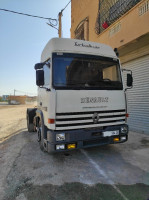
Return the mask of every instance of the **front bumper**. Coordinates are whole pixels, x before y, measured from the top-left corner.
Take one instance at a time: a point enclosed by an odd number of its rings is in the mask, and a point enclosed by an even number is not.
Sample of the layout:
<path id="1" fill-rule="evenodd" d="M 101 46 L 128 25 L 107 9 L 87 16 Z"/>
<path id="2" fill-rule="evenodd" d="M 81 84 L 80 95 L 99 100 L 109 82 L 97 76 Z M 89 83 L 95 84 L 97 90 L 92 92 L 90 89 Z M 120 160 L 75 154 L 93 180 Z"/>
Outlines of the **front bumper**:
<path id="1" fill-rule="evenodd" d="M 113 126 L 105 127 L 102 129 L 100 127 L 95 129 L 96 128 L 74 130 L 60 131 L 47 130 L 47 150 L 48 152 L 52 152 L 69 151 L 68 147 L 67 149 L 68 144 L 75 144 L 76 148 L 74 149 L 81 149 L 91 147 L 99 146 L 109 144 L 122 143 L 127 141 L 128 139 L 128 131 L 125 133 L 121 133 L 121 128 L 122 126 L 126 126 L 128 129 L 128 125 L 124 124 L 126 125 Z M 119 131 L 119 135 L 114 135 L 105 137 L 103 136 L 103 132 L 112 131 L 114 131 L 117 130 Z M 56 141 L 56 134 L 59 133 L 65 133 L 65 141 Z M 56 145 L 64 144 L 65 148 L 65 149 L 61 150 L 63 149 L 56 150 Z M 119 141 L 114 141 L 114 138 L 119 138 Z M 123 141 L 122 139 L 123 137 Z"/>

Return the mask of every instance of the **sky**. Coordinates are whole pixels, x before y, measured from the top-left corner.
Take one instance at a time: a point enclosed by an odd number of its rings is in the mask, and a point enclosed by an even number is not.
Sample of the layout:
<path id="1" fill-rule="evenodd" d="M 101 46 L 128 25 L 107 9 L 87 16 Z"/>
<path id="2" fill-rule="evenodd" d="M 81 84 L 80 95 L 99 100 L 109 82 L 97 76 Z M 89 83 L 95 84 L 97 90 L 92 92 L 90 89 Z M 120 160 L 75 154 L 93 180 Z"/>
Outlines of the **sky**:
<path id="1" fill-rule="evenodd" d="M 50 22 L 47 20 L 41 19 L 5 12 L 0 10 L 0 95 L 13 95 L 15 90 L 15 95 L 37 95 L 37 88 L 35 78 L 35 74 L 34 65 L 40 62 L 41 53 L 44 47 L 49 40 L 54 37 L 58 37 L 58 31 L 46 24 Z M 0 8 L 44 17 L 58 19 L 58 14 L 69 2 L 69 0 L 12 0 L 0 0 Z M 62 37 L 66 38 L 70 38 L 71 16 L 71 4 L 69 4 L 67 8 L 63 11 L 62 24 Z"/>

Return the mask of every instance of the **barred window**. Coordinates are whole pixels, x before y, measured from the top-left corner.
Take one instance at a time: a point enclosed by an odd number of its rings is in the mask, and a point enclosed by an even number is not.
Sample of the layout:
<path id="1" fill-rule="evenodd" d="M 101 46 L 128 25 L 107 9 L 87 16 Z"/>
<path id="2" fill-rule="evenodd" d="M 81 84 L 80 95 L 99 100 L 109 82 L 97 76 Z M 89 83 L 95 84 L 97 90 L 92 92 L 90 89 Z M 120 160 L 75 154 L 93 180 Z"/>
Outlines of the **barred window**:
<path id="1" fill-rule="evenodd" d="M 76 29 L 75 34 L 75 38 L 77 39 L 84 40 L 84 23 L 82 24 Z"/>
<path id="2" fill-rule="evenodd" d="M 99 34 L 104 30 L 107 28 L 117 20 L 123 15 L 127 12 L 138 3 L 142 0 L 139 0 L 105 0 L 99 0 L 99 7 L 98 14 L 96 22 L 95 30 L 97 34 Z"/>
<path id="3" fill-rule="evenodd" d="M 87 16 L 86 18 L 81 21 L 78 25 L 75 31 L 75 37 L 76 39 L 85 40 L 89 40 L 89 20 Z"/>

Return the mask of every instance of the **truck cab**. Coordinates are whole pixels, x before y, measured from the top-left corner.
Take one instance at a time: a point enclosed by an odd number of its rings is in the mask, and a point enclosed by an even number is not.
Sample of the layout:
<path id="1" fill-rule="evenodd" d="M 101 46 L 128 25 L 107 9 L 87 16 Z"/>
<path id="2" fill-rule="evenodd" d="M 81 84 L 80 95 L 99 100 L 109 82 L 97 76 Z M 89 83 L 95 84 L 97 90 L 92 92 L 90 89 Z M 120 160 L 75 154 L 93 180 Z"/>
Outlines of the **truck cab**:
<path id="1" fill-rule="evenodd" d="M 43 51 L 41 57 L 41 63 L 35 64 L 36 76 L 36 83 L 38 87 L 38 98 L 37 108 L 28 109 L 27 112 L 28 131 L 37 131 L 38 137 L 38 141 L 42 150 L 49 152 L 68 151 L 74 149 L 86 148 L 100 145 L 121 143 L 128 141 L 128 130 L 127 119 L 128 115 L 127 111 L 126 88 L 132 88 L 132 76 L 130 71 L 127 72 L 127 83 L 125 84 L 123 80 L 121 65 L 116 53 L 111 47 L 104 44 L 86 41 L 72 39 L 54 38 L 48 42 Z"/>

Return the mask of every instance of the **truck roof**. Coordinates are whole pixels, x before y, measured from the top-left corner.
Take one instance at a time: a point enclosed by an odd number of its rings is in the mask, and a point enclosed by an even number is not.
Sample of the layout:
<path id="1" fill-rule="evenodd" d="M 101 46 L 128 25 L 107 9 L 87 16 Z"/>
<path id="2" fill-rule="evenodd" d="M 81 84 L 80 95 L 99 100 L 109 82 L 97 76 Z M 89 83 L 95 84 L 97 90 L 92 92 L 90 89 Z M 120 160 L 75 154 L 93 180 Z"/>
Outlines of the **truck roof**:
<path id="1" fill-rule="evenodd" d="M 111 47 L 107 45 L 101 43 L 97 43 L 88 41 L 74 39 L 58 38 L 52 38 L 47 44 L 43 50 L 41 57 L 41 62 L 44 62 L 51 58 L 51 53 L 56 52 L 70 53 L 85 54 L 94 55 L 98 55 L 106 57 L 118 58 L 117 57 L 115 53 Z"/>

